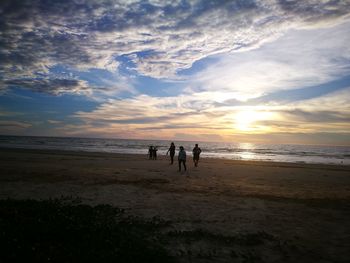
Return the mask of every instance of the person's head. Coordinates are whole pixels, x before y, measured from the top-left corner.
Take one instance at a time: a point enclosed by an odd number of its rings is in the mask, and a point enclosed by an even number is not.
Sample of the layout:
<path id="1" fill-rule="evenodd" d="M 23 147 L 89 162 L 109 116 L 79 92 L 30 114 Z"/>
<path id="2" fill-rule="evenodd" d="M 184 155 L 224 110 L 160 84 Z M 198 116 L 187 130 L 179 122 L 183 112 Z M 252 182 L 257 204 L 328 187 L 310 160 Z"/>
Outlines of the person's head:
<path id="1" fill-rule="evenodd" d="M 195 144 L 195 147 L 198 147 L 198 144 Z"/>
<path id="2" fill-rule="evenodd" d="M 171 142 L 172 147 L 174 144 L 174 142 Z"/>
<path id="3" fill-rule="evenodd" d="M 182 146 L 178 147 L 181 149 L 179 150 L 184 150 L 184 147 Z"/>
<path id="4" fill-rule="evenodd" d="M 154 148 L 152 147 L 154 146 L 149 146 L 150 149 Z"/>

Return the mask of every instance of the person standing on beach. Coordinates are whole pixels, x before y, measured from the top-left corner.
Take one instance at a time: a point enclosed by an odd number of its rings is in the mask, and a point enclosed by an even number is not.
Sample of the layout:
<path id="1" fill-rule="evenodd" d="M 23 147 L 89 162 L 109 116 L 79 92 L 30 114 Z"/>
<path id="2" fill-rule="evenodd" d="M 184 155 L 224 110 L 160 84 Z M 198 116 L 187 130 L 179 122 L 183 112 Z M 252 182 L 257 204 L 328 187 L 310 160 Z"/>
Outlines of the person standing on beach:
<path id="1" fill-rule="evenodd" d="M 153 146 L 149 146 L 149 150 L 148 153 L 150 161 L 152 158 L 153 160 Z"/>
<path id="2" fill-rule="evenodd" d="M 186 153 L 183 146 L 180 146 L 179 148 L 180 150 L 178 156 L 179 171 L 181 171 L 181 163 L 183 164 L 185 172 L 187 170 L 186 165 Z"/>
<path id="3" fill-rule="evenodd" d="M 167 156 L 170 151 L 171 164 L 172 166 L 173 162 L 175 153 L 175 147 L 174 142 L 171 142 L 170 148 L 168 150 L 166 154 Z"/>
<path id="4" fill-rule="evenodd" d="M 193 153 L 193 161 L 196 168 L 198 165 L 200 153 L 202 152 L 201 150 L 198 146 L 198 144 L 195 144 L 195 148 L 194 146 L 192 153 Z"/>
<path id="5" fill-rule="evenodd" d="M 157 160 L 157 150 L 158 150 L 156 146 L 154 146 L 153 149 L 153 160 Z"/>

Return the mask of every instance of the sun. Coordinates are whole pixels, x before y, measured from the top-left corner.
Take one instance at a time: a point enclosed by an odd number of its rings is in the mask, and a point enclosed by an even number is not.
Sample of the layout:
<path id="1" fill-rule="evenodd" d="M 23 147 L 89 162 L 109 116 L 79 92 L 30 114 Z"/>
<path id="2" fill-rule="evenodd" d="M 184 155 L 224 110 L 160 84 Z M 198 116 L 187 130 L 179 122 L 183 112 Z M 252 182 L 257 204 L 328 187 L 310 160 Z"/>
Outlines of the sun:
<path id="1" fill-rule="evenodd" d="M 250 109 L 239 110 L 235 115 L 234 120 L 235 124 L 235 128 L 241 131 L 257 131 L 264 130 L 264 126 L 260 125 L 255 125 L 255 123 L 259 121 L 271 119 L 273 113 L 266 111 Z"/>

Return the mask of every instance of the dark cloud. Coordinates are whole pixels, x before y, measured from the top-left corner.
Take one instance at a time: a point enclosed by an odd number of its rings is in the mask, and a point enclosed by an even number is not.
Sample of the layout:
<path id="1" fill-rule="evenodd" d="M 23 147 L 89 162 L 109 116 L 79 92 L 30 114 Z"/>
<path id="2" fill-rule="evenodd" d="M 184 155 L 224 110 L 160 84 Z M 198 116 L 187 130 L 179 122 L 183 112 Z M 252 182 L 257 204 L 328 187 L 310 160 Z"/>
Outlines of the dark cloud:
<path id="1" fill-rule="evenodd" d="M 290 14 L 298 16 L 303 16 L 307 21 L 311 22 L 315 22 L 320 21 L 324 19 L 329 19 L 340 16 L 344 15 L 349 14 L 349 1 L 345 0 L 341 0 L 311 1 L 289 0 L 279 0 L 278 3 L 281 8 Z"/>
<path id="2" fill-rule="evenodd" d="M 0 120 L 0 134 L 20 134 L 21 132 L 25 132 L 34 125 L 31 124 L 31 123 L 20 121 L 4 120 Z"/>
<path id="3" fill-rule="evenodd" d="M 123 1 L 101 0 L 1 0 L 0 5 L 0 75 L 6 79 L 37 78 L 38 73 L 47 72 L 55 65 L 66 65 L 78 69 L 99 68 L 115 70 L 117 66 L 116 58 L 125 55 L 138 54 L 134 61 L 139 74 L 155 77 L 172 77 L 180 70 L 188 68 L 196 61 L 210 55 L 255 46 L 271 36 L 271 32 L 278 34 L 286 28 L 302 25 L 317 26 L 317 21 L 336 20 L 349 15 L 350 5 L 349 1 L 277 1 L 230 0 L 222 1 Z M 141 52 L 150 51 L 151 55 L 143 57 Z"/>
<path id="4" fill-rule="evenodd" d="M 23 128 L 27 128 L 32 126 L 31 124 L 26 122 L 12 121 L 5 121 L 1 120 L 0 123 L 0 127 L 6 127 L 4 128 L 8 127 Z"/>
<path id="5" fill-rule="evenodd" d="M 44 93 L 48 93 L 54 95 L 59 95 L 65 93 L 87 94 L 91 92 L 90 88 L 84 81 L 73 79 L 58 79 L 38 78 L 34 79 L 30 78 L 28 79 L 17 79 L 5 80 L 2 85 L 12 88 L 22 88 L 29 89 L 36 92 Z"/>

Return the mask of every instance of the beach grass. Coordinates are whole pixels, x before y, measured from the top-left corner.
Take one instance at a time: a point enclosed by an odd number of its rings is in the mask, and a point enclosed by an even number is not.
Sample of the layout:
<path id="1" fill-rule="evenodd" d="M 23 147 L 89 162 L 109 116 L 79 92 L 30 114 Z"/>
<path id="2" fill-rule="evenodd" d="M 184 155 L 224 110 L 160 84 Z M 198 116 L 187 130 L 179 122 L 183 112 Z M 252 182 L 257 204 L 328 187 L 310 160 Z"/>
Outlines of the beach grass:
<path id="1" fill-rule="evenodd" d="M 1 256 L 0 254 L 0 262 L 134 262 L 175 262 L 163 246 L 158 238 L 158 231 L 167 223 L 156 219 L 147 221 L 134 217 L 126 217 L 123 210 L 107 205 L 89 206 L 81 203 L 76 199 L 70 199 L 61 199 L 36 201 L 34 200 L 17 200 L 9 199 L 0 201 Z"/>
<path id="2" fill-rule="evenodd" d="M 82 204 L 78 198 L 64 197 L 59 199 L 37 200 L 30 199 L 24 200 L 9 199 L 0 201 L 1 252 L 0 257 L 0 262 L 130 262 L 205 262 L 213 260 L 219 255 L 237 262 L 263 262 L 263 254 L 257 251 L 257 247 L 265 247 L 266 251 L 277 250 L 280 256 L 286 255 L 288 247 L 285 243 L 283 248 L 280 241 L 275 237 L 263 231 L 252 233 L 238 233 L 233 236 L 212 233 L 202 229 L 187 231 L 174 230 L 171 222 L 162 220 L 158 217 L 147 220 L 137 217 L 126 215 L 124 210 L 108 205 L 101 205 L 93 206 Z"/>

